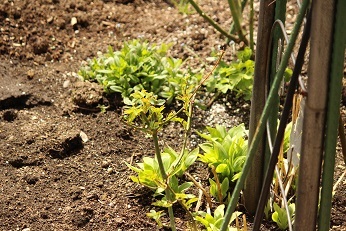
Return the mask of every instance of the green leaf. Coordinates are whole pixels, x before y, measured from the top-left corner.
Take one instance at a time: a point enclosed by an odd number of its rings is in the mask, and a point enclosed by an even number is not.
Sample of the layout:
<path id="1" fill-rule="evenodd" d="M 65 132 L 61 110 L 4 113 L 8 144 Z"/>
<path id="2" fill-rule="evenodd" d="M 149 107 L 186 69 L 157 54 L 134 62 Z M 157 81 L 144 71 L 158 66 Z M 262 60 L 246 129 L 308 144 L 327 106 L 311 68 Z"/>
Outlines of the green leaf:
<path id="1" fill-rule="evenodd" d="M 217 220 L 224 217 L 224 213 L 225 205 L 223 204 L 221 205 L 220 205 L 215 209 L 214 214 L 214 219 Z"/>
<path id="2" fill-rule="evenodd" d="M 227 193 L 229 189 L 229 182 L 228 178 L 225 178 L 222 183 L 221 186 L 221 192 L 224 199 L 227 195 Z"/>
<path id="3" fill-rule="evenodd" d="M 219 164 L 216 168 L 216 172 L 222 174 L 224 176 L 229 176 L 230 174 L 230 169 L 229 169 L 227 164 Z"/>
<path id="4" fill-rule="evenodd" d="M 182 192 L 186 190 L 192 186 L 194 184 L 191 182 L 185 182 L 179 186 L 178 192 Z"/>

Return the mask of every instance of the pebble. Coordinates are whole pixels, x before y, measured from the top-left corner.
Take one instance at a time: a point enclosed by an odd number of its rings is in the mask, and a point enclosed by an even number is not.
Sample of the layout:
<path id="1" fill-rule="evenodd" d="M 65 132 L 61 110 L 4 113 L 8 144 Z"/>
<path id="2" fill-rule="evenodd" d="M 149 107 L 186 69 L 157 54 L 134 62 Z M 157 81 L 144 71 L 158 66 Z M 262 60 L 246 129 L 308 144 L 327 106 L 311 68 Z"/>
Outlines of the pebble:
<path id="1" fill-rule="evenodd" d="M 33 79 L 33 78 L 35 74 L 34 70 L 32 69 L 31 69 L 27 71 L 27 77 L 29 80 Z"/>

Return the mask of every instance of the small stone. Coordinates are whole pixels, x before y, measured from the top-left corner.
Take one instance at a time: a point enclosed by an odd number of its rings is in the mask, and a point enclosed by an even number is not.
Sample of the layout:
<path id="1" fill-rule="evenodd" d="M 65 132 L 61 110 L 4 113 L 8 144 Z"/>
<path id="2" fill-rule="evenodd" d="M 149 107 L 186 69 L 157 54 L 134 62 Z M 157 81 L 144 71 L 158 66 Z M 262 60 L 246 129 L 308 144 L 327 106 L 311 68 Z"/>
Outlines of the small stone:
<path id="1" fill-rule="evenodd" d="M 80 136 L 82 140 L 84 143 L 88 141 L 88 136 L 82 131 L 80 131 Z"/>
<path id="2" fill-rule="evenodd" d="M 64 88 L 68 88 L 70 84 L 70 80 L 66 80 L 65 82 L 64 80 L 63 87 Z"/>
<path id="3" fill-rule="evenodd" d="M 111 174 L 113 173 L 113 168 L 111 167 L 110 166 L 107 170 L 108 173 Z"/>
<path id="4" fill-rule="evenodd" d="M 27 77 L 29 80 L 33 79 L 33 78 L 35 74 L 34 70 L 30 69 L 30 71 L 29 69 L 27 73 Z"/>
<path id="5" fill-rule="evenodd" d="M 104 168 L 108 168 L 110 166 L 110 162 L 108 161 L 102 161 L 101 167 Z"/>
<path id="6" fill-rule="evenodd" d="M 73 27 L 76 23 L 77 25 L 77 18 L 76 17 L 72 17 L 71 20 L 71 24 Z"/>

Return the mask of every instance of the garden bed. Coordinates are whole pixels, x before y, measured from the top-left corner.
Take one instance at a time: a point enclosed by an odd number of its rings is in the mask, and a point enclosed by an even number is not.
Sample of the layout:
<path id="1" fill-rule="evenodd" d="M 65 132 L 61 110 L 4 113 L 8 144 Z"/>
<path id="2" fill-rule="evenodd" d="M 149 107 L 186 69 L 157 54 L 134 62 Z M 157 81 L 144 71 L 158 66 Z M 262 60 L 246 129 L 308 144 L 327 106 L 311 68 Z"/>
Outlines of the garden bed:
<path id="1" fill-rule="evenodd" d="M 121 99 L 114 97 L 105 97 L 101 89 L 93 84 L 81 82 L 76 74 L 84 61 L 97 55 L 98 51 L 106 52 L 109 45 L 119 49 L 124 41 L 135 38 L 142 38 L 152 43 L 174 43 L 170 53 L 175 57 L 184 59 L 191 58 L 190 63 L 197 68 L 204 65 L 210 70 L 212 65 L 203 60 L 225 42 L 198 14 L 184 15 L 170 5 L 168 1 L 107 0 L 43 0 L 33 1 L 5 0 L 0 3 L 0 84 L 1 88 L 0 95 L 0 226 L 2 230 L 158 230 L 156 222 L 146 216 L 152 207 L 152 193 L 128 179 L 133 173 L 124 162 L 139 162 L 143 156 L 153 155 L 154 149 L 151 140 L 142 133 L 131 128 L 121 121 Z M 216 121 L 225 121 L 230 126 L 248 122 L 249 108 L 246 102 L 240 102 L 230 96 L 227 100 L 216 102 L 210 110 L 197 112 L 195 126 L 201 128 Z M 341 182 L 334 198 L 332 214 L 332 224 L 336 230 L 346 230 L 345 208 L 346 202 L 346 183 Z M 203 5 L 216 21 L 226 26 L 230 23 L 227 2 L 212 1 Z M 181 145 L 179 128 L 170 125 L 162 136 L 172 147 Z M 197 162 L 190 171 L 206 183 L 209 175 L 204 164 Z M 178 209 L 177 224 L 179 230 L 185 230 L 187 219 L 184 212 Z M 345 170 L 344 164 L 339 160 L 336 168 L 338 177 Z M 234 55 L 234 50 L 230 47 L 226 52 L 225 59 L 230 60 Z M 97 106 L 101 104 L 110 105 L 110 109 L 103 113 Z M 274 226 L 269 223 L 262 229 L 268 229 Z"/>

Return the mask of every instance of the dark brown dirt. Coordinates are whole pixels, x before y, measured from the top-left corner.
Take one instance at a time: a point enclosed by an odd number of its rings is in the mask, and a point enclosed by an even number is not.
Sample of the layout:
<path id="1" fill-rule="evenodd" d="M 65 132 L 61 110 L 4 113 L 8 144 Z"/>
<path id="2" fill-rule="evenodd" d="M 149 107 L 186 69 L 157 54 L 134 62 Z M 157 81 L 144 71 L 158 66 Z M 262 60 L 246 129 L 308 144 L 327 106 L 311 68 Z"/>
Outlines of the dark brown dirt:
<path id="1" fill-rule="evenodd" d="M 151 155 L 153 151 L 151 142 L 142 134 L 124 125 L 120 120 L 121 108 L 116 104 L 120 99 L 105 97 L 102 93 L 101 89 L 93 84 L 80 82 L 76 74 L 83 60 L 96 56 L 98 50 L 105 51 L 108 45 L 120 47 L 123 41 L 132 38 L 144 38 L 151 42 L 172 42 L 174 46 L 171 52 L 175 57 L 185 58 L 194 56 L 192 50 L 201 57 L 207 57 L 212 49 L 224 43 L 220 36 L 196 14 L 188 16 L 181 14 L 168 3 L 158 0 L 150 1 L 128 0 L 36 0 L 3 0 L 0 4 L 0 166 L 0 230 L 158 230 L 156 223 L 145 215 L 151 208 L 151 194 L 128 179 L 131 173 L 123 162 L 138 161 L 145 155 Z M 335 198 L 332 223 L 343 231 L 346 227 L 345 206 L 345 182 L 341 182 Z M 213 14 L 214 19 L 225 25 L 229 25 L 227 7 L 217 2 L 204 3 L 204 8 Z M 177 221 L 179 229 L 183 230 L 186 217 L 178 215 Z M 110 105 L 111 109 L 104 113 L 100 113 L 99 104 Z M 170 143 L 176 144 L 172 134 Z M 229 50 L 227 56 L 231 56 L 233 50 Z M 206 174 L 202 169 L 194 170 Z"/>

